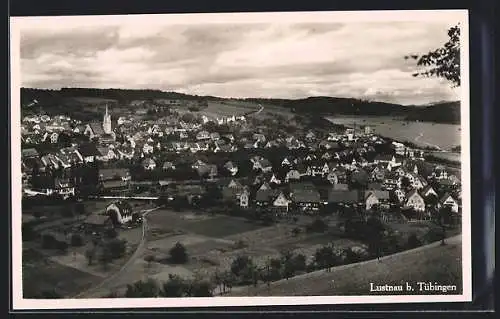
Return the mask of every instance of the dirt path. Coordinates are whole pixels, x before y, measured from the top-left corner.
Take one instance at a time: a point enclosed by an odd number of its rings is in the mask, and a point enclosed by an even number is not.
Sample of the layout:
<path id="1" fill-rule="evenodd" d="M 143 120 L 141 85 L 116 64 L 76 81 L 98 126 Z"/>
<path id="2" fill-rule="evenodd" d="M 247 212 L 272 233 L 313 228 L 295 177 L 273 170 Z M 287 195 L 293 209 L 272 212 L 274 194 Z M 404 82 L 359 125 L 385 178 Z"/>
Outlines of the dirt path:
<path id="1" fill-rule="evenodd" d="M 135 263 L 136 259 L 142 255 L 146 248 L 146 244 L 147 224 L 147 215 L 152 212 L 160 208 L 159 206 L 155 208 L 144 211 L 143 217 L 142 230 L 141 240 L 137 248 L 133 254 L 125 264 L 116 272 L 102 281 L 101 283 L 75 296 L 75 298 L 97 298 L 109 293 L 111 286 L 113 282 L 119 279 L 127 274 L 127 270 Z"/>

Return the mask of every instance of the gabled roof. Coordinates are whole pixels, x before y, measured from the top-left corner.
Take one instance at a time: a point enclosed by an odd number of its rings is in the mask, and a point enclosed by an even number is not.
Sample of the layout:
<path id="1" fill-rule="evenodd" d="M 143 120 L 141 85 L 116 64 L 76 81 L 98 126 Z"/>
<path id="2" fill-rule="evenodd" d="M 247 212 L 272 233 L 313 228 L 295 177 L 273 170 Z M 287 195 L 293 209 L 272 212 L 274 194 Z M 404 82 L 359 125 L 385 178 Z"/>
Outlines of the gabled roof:
<path id="1" fill-rule="evenodd" d="M 97 148 L 96 144 L 92 143 L 84 143 L 79 146 L 78 151 L 83 157 L 94 156 L 100 156 L 100 153 Z"/>
<path id="2" fill-rule="evenodd" d="M 371 191 L 366 191 L 364 196 L 365 200 L 371 195 L 373 194 L 377 199 L 382 200 L 387 200 L 390 198 L 389 193 L 388 191 L 376 190 L 369 190 Z"/>
<path id="3" fill-rule="evenodd" d="M 456 200 L 450 195 L 452 194 L 446 193 L 440 198 L 439 203 L 439 204 L 443 205 L 447 199 L 451 197 L 452 200 L 456 202 Z"/>
<path id="4" fill-rule="evenodd" d="M 267 190 L 258 190 L 256 193 L 256 201 L 263 202 L 270 201 L 274 199 L 274 197 L 278 196 L 279 193 L 275 190 L 269 189 L 265 189 Z"/>
<path id="5" fill-rule="evenodd" d="M 331 189 L 328 194 L 328 202 L 331 203 L 355 203 L 359 202 L 360 198 L 360 195 L 358 191 L 354 190 L 349 191 L 345 190 L 339 190 Z"/>
<path id="6" fill-rule="evenodd" d="M 23 158 L 30 157 L 38 157 L 39 155 L 38 151 L 34 148 L 24 148 L 26 149 L 22 149 L 22 156 Z"/>
<path id="7" fill-rule="evenodd" d="M 317 190 L 313 189 L 298 189 L 291 193 L 291 197 L 292 201 L 296 202 L 309 203 L 318 203 L 321 201 L 319 192 Z"/>
<path id="8" fill-rule="evenodd" d="M 345 191 L 349 190 L 348 189 L 348 184 L 338 183 L 336 184 L 334 184 L 333 187 L 334 190 Z"/>
<path id="9" fill-rule="evenodd" d="M 94 135 L 101 135 L 105 133 L 101 124 L 102 123 L 96 122 L 91 122 L 88 124 L 92 131 Z"/>
<path id="10" fill-rule="evenodd" d="M 129 175 L 129 170 L 125 168 L 100 168 L 99 170 L 99 174 L 102 180 L 104 181 L 116 179 L 120 179 Z"/>

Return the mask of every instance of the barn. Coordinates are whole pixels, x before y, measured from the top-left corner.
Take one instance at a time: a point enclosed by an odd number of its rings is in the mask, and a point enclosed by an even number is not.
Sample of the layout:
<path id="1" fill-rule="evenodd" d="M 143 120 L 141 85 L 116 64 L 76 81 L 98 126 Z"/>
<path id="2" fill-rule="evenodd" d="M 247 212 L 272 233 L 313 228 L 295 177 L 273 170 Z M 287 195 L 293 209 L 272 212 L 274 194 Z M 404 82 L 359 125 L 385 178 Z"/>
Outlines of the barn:
<path id="1" fill-rule="evenodd" d="M 115 226 L 124 224 L 132 221 L 133 213 L 132 206 L 128 202 L 124 201 L 118 201 L 112 203 L 106 207 L 106 212 L 112 222 Z"/>

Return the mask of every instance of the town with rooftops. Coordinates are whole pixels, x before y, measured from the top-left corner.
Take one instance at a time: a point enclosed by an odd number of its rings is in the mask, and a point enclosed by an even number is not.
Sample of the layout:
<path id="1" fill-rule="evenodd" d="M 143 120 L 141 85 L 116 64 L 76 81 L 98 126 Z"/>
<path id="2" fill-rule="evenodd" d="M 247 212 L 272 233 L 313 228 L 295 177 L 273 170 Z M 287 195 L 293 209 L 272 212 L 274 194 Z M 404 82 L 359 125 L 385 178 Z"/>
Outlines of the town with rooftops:
<path id="1" fill-rule="evenodd" d="M 45 293 L 65 297 L 134 296 L 134 285 L 154 278 L 165 285 L 196 280 L 199 295 L 244 295 L 262 285 L 268 294 L 273 282 L 331 267 L 377 258 L 420 246 L 460 232 L 461 216 L 461 198 L 460 167 L 428 155 L 429 148 L 394 140 L 375 133 L 370 125 L 335 125 L 327 120 L 293 113 L 278 107 L 232 101 L 181 100 L 135 101 L 129 105 L 91 100 L 85 107 L 92 109 L 96 116 L 87 122 L 66 115 L 46 114 L 35 99 L 29 104 L 30 112 L 22 118 L 21 131 L 22 148 L 23 240 L 29 236 L 26 245 L 41 258 L 47 258 L 52 263 L 86 274 L 85 285 L 64 283 L 61 287 L 35 287 L 33 294 Z M 373 219 L 385 230 L 379 237 Z"/>

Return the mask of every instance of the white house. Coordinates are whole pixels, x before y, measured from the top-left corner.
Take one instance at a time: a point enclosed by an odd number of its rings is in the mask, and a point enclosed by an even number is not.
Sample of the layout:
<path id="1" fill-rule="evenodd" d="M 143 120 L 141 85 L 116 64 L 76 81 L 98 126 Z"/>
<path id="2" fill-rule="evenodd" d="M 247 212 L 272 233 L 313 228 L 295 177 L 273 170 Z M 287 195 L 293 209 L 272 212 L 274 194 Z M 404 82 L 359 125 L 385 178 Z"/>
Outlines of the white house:
<path id="1" fill-rule="evenodd" d="M 123 201 L 119 201 L 110 204 L 106 208 L 106 212 L 112 221 L 115 226 L 124 224 L 131 221 L 133 213 L 131 205 L 127 202 Z"/>
<path id="2" fill-rule="evenodd" d="M 456 200 L 449 194 L 445 194 L 440 200 L 438 205 L 440 206 L 438 207 L 446 207 L 446 206 L 450 207 L 452 212 L 454 213 L 458 213 L 459 209 L 459 206 Z"/>

